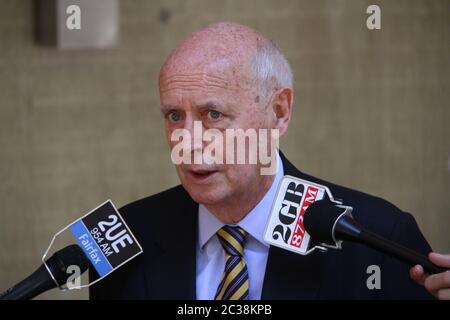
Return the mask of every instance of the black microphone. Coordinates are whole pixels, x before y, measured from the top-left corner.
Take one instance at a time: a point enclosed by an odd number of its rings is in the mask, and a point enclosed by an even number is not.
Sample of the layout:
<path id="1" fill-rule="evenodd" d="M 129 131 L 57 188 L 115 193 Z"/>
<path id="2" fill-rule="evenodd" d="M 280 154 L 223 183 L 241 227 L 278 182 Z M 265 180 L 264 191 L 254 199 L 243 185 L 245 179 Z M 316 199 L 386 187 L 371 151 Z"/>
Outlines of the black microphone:
<path id="1" fill-rule="evenodd" d="M 366 229 L 356 222 L 345 207 L 340 207 L 327 200 L 319 200 L 310 205 L 305 212 L 303 220 L 305 229 L 309 233 L 313 240 L 329 245 L 333 245 L 340 240 L 360 243 L 390 256 L 398 259 L 412 266 L 420 264 L 426 273 L 440 273 L 448 270 L 437 266 L 430 262 L 427 257 L 419 253 L 390 240 L 386 239 L 381 236 Z"/>
<path id="2" fill-rule="evenodd" d="M 25 279 L 0 295 L 0 300 L 22 300 L 31 299 L 40 294 L 55 287 L 64 285 L 69 277 L 71 275 L 66 272 L 68 267 L 72 265 L 78 266 L 81 274 L 87 270 L 89 266 L 89 260 L 78 245 L 74 244 L 66 247 L 54 253 L 53 256 L 46 260 L 46 264 L 49 269 L 49 272 L 43 263 L 35 272 Z"/>

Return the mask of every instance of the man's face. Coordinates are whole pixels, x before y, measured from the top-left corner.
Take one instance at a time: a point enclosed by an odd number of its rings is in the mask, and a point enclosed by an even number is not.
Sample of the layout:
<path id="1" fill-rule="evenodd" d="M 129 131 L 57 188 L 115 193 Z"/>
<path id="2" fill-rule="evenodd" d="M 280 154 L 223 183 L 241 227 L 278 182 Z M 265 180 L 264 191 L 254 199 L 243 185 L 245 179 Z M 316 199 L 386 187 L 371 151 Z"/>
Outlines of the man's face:
<path id="1" fill-rule="evenodd" d="M 172 141 L 171 137 L 174 130 L 183 128 L 189 131 L 192 138 L 194 137 L 194 121 L 202 121 L 203 132 L 208 129 L 219 129 L 225 138 L 225 129 L 231 129 L 268 128 L 269 121 L 266 110 L 257 103 L 261 98 L 248 89 L 248 81 L 237 76 L 238 72 L 202 72 L 186 74 L 163 74 L 160 80 L 160 89 L 161 109 L 165 119 L 166 135 L 171 149 L 178 144 L 179 140 Z M 183 186 L 194 200 L 205 205 L 215 205 L 241 197 L 252 190 L 257 190 L 261 178 L 259 165 L 248 164 L 226 164 L 224 159 L 223 164 L 184 164 L 176 165 L 177 172 Z M 224 155 L 227 150 L 224 146 Z"/>

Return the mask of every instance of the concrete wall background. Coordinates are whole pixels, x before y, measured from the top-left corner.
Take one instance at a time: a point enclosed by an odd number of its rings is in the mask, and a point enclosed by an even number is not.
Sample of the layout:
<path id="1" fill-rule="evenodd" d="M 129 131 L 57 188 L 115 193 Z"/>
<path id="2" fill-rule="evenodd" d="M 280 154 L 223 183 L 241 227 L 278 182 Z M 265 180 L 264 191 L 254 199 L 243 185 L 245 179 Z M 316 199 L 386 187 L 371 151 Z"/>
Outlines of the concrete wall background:
<path id="1" fill-rule="evenodd" d="M 158 107 L 157 79 L 159 68 L 168 52 L 188 33 L 219 20 L 233 20 L 252 26 L 274 39 L 285 52 L 294 69 L 296 78 L 294 118 L 287 136 L 281 143 L 281 147 L 290 159 L 302 170 L 325 179 L 383 197 L 415 216 L 434 249 L 450 252 L 450 1 L 360 1 L 236 0 L 220 1 L 140 0 L 120 2 L 120 45 L 114 49 L 100 50 L 59 51 L 39 46 L 34 42 L 33 9 L 32 0 L 3 0 L 0 5 L 0 290 L 7 288 L 34 270 L 52 235 L 62 227 L 110 197 L 118 206 L 178 184 L 163 134 L 162 120 Z M 377 3 L 382 7 L 382 30 L 369 32 L 365 25 L 367 5 Z M 86 298 L 86 291 L 62 295 L 55 290 L 40 298 Z"/>

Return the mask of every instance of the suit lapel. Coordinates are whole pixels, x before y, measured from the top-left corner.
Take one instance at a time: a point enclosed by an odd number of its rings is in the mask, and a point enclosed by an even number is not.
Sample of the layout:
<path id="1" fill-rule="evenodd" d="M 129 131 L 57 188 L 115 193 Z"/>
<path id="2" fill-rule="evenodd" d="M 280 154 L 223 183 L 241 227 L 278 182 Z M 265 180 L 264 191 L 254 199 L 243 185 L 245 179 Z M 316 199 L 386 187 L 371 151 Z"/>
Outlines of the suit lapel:
<path id="1" fill-rule="evenodd" d="M 303 300 L 316 299 L 318 296 L 322 278 L 321 271 L 324 265 L 324 253 L 316 252 L 306 256 L 302 256 L 273 246 L 269 248 L 269 255 L 266 269 L 262 295 L 262 299 L 305 299 Z"/>
<path id="2" fill-rule="evenodd" d="M 196 298 L 196 253 L 198 210 L 198 204 L 194 202 L 183 188 L 180 188 L 181 196 L 176 198 L 175 209 L 167 213 L 165 221 L 159 230 L 155 230 L 156 236 L 156 240 L 159 254 L 152 257 L 147 257 L 144 270 L 147 286 L 147 299 L 185 299 L 192 300 Z"/>
<path id="3" fill-rule="evenodd" d="M 318 297 L 322 277 L 321 276 L 325 261 L 325 253 L 317 252 L 304 256 L 290 252 L 286 250 L 272 246 L 270 247 L 263 288 L 262 299 L 313 299 Z M 283 163 L 284 171 L 284 175 L 290 175 L 302 178 L 303 174 L 292 165 L 280 151 L 280 155 Z"/>

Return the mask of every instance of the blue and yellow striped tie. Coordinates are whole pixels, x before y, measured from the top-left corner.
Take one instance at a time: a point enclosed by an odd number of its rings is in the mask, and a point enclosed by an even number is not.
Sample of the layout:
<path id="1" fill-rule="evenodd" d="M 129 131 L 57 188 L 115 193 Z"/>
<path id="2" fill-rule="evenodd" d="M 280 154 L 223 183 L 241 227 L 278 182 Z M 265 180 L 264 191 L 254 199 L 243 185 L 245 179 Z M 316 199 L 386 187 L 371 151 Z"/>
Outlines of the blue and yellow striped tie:
<path id="1" fill-rule="evenodd" d="M 248 270 L 243 255 L 244 246 L 248 233 L 239 227 L 224 226 L 216 233 L 226 253 L 226 260 L 225 269 L 215 297 L 216 300 L 243 300 L 248 298 L 249 291 Z"/>

